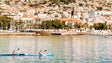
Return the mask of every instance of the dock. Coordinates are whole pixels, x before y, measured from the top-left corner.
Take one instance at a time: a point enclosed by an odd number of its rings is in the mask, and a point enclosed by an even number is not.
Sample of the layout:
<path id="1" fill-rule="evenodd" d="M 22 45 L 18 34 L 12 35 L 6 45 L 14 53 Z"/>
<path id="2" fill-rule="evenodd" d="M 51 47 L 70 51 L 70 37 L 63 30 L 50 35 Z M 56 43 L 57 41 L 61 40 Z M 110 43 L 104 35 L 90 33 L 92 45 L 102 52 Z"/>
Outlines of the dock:
<path id="1" fill-rule="evenodd" d="M 76 35 L 76 32 L 73 32 L 68 31 L 64 32 L 51 32 L 51 35 Z"/>

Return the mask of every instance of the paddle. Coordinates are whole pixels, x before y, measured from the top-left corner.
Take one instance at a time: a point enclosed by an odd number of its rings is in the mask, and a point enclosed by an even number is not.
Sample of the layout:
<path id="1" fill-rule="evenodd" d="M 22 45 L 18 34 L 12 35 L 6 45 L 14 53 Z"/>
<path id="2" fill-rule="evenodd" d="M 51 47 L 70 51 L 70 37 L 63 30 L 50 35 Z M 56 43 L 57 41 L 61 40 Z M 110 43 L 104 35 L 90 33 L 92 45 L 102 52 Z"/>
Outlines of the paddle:
<path id="1" fill-rule="evenodd" d="M 16 50 L 20 50 L 20 48 L 19 48 Z"/>
<path id="2" fill-rule="evenodd" d="M 44 52 L 48 51 L 46 50 L 42 51 Z"/>

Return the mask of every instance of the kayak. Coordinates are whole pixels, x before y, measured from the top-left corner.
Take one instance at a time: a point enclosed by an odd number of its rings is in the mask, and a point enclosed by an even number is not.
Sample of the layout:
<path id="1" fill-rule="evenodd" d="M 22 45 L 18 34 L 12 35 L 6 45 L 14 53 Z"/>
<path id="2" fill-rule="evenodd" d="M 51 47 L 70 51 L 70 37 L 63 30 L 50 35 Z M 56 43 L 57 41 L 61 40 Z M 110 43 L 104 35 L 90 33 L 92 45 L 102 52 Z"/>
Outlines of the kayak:
<path id="1" fill-rule="evenodd" d="M 0 54 L 0 56 L 54 56 L 54 54 Z"/>

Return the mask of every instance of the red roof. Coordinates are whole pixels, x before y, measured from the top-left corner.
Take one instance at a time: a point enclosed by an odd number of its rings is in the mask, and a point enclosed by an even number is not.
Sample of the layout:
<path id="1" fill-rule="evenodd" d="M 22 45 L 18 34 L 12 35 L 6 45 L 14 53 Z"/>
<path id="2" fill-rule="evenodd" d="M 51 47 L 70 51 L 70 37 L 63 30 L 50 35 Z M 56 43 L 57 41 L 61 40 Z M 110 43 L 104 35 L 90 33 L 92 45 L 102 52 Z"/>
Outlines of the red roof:
<path id="1" fill-rule="evenodd" d="M 58 20 L 62 21 L 61 22 L 65 21 L 71 23 L 75 23 L 75 22 L 79 23 L 83 21 L 77 20 L 79 19 L 67 18 L 62 18 Z"/>

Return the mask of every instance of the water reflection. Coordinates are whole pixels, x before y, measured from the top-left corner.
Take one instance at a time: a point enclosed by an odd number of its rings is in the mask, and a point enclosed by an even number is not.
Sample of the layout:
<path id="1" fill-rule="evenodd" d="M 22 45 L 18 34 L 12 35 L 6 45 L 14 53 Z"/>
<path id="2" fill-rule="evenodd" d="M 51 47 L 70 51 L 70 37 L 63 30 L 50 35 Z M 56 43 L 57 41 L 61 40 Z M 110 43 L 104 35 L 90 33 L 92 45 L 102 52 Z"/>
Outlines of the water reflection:
<path id="1" fill-rule="evenodd" d="M 36 54 L 40 51 L 38 50 L 47 50 L 46 54 L 47 53 L 52 53 L 56 55 L 53 57 L 49 57 L 46 59 L 40 61 L 39 59 L 40 58 L 36 56 L 34 57 L 26 57 L 28 56 L 22 57 L 0 57 L 0 63 L 108 63 L 112 62 L 112 53 L 111 55 L 112 49 L 112 45 L 111 47 L 112 42 L 110 41 L 112 41 L 111 36 L 109 36 L 106 38 L 103 36 L 98 36 L 82 35 L 79 35 L 75 36 L 36 36 L 38 37 L 33 36 L 27 37 L 29 36 L 11 36 L 13 37 L 5 36 L 6 37 L 2 36 L 0 38 L 0 53 L 10 53 L 15 49 L 20 48 L 20 50 L 24 53 L 29 53 Z"/>

